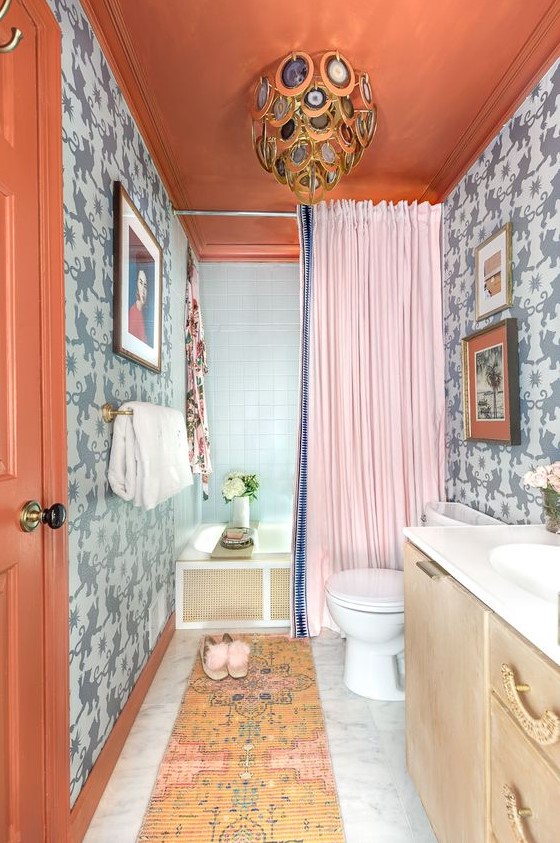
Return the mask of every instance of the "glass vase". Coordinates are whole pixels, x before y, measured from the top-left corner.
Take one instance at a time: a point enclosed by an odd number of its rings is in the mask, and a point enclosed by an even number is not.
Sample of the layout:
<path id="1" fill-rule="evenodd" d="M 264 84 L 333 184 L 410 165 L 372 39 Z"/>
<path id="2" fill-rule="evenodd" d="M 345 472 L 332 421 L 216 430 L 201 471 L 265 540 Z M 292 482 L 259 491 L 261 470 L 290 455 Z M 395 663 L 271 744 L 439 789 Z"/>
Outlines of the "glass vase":
<path id="1" fill-rule="evenodd" d="M 250 525 L 250 501 L 248 496 L 237 496 L 232 499 L 232 512 L 230 526 L 248 528 Z"/>
<path id="2" fill-rule="evenodd" d="M 560 494 L 551 489 L 547 489 L 543 491 L 543 506 L 545 521 L 545 526 L 548 531 L 555 533 L 560 533 Z"/>

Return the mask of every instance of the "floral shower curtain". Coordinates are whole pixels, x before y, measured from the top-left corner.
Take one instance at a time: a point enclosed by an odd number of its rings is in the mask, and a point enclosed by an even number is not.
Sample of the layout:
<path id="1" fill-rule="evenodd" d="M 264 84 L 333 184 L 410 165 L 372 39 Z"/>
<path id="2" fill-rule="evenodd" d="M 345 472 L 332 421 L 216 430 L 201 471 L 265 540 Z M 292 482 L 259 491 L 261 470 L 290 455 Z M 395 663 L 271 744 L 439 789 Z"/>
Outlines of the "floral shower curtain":
<path id="1" fill-rule="evenodd" d="M 300 435 L 296 472 L 292 633 L 296 635 L 317 635 L 323 626 L 334 627 L 325 603 L 324 588 L 327 578 L 336 571 L 362 567 L 402 568 L 403 526 L 418 524 L 425 504 L 443 494 L 444 436 L 444 395 L 440 249 L 441 205 L 339 201 L 299 208 L 302 273 L 302 333 Z"/>
<path id="2" fill-rule="evenodd" d="M 186 392 L 186 422 L 189 444 L 189 457 L 192 471 L 201 475 L 203 495 L 204 499 L 208 499 L 208 476 L 212 471 L 210 453 L 210 445 L 204 391 L 204 377 L 208 372 L 202 319 L 199 306 L 199 287 L 198 274 L 190 247 L 189 246 L 187 258 L 187 276 L 185 312 L 186 374 L 187 379 Z"/>

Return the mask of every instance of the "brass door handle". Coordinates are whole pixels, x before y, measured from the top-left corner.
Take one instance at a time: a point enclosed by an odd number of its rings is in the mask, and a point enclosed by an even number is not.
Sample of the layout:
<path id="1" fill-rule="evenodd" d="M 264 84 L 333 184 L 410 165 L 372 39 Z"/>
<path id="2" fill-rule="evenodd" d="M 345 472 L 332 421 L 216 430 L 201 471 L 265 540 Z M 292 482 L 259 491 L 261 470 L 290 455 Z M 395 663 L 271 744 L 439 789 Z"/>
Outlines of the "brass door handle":
<path id="1" fill-rule="evenodd" d="M 528 843 L 522 823 L 523 819 L 532 817 L 534 812 L 529 808 L 520 808 L 517 804 L 517 798 L 513 790 L 508 784 L 503 784 L 503 793 L 505 801 L 507 813 L 516 843 Z"/>
<path id="2" fill-rule="evenodd" d="M 20 527 L 25 532 L 31 532 L 36 529 L 39 524 L 44 524 L 52 529 L 58 529 L 63 526 L 66 520 L 66 509 L 62 503 L 55 503 L 50 507 L 43 509 L 38 501 L 33 500 L 27 502 L 22 508 L 20 515 Z"/>

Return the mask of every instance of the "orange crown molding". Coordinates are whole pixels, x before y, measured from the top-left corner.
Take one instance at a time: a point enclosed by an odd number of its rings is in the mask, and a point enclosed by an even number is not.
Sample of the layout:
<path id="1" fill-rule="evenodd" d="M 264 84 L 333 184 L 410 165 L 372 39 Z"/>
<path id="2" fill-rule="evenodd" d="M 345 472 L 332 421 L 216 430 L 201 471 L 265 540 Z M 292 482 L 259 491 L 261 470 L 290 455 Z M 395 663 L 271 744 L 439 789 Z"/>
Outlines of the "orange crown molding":
<path id="1" fill-rule="evenodd" d="M 447 158 L 441 168 L 427 186 L 421 198 L 425 199 L 435 193 L 442 201 L 449 195 L 471 166 L 508 121 L 539 80 L 560 54 L 560 1 L 554 0 L 504 75 Z"/>
<path id="2" fill-rule="evenodd" d="M 275 245 L 257 244 L 242 245 L 234 244 L 213 244 L 204 247 L 202 260 L 210 262 L 299 262 L 300 252 L 298 244 Z"/>
<path id="3" fill-rule="evenodd" d="M 438 201 L 446 198 L 471 165 L 499 131 L 560 51 L 560 0 L 554 0 L 494 90 L 447 157 L 439 170 L 423 190 L 415 190 L 418 200 Z M 134 118 L 144 139 L 174 207 L 184 209 L 193 207 L 189 201 L 186 186 L 166 138 L 160 113 L 130 39 L 118 0 L 80 0 Z M 200 222 L 197 217 L 180 217 L 181 223 L 199 260 L 206 261 L 252 261 L 298 260 L 298 246 L 209 244 L 204 236 Z"/>

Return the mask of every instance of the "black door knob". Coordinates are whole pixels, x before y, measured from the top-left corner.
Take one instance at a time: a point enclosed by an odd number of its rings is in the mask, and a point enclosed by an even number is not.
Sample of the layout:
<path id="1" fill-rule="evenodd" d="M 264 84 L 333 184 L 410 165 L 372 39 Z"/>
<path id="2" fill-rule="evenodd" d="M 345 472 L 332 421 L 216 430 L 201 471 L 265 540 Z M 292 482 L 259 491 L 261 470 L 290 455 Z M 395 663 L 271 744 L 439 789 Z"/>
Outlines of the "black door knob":
<path id="1" fill-rule="evenodd" d="M 59 529 L 66 522 L 66 509 L 64 505 L 60 503 L 55 503 L 50 507 L 43 509 L 41 516 L 42 522 L 52 529 Z"/>
<path id="2" fill-rule="evenodd" d="M 38 501 L 34 500 L 26 503 L 20 512 L 20 525 L 22 530 L 29 533 L 35 530 L 40 524 L 44 524 L 53 529 L 59 529 L 66 522 L 66 510 L 64 505 L 60 503 L 55 503 L 50 507 L 43 509 Z"/>

